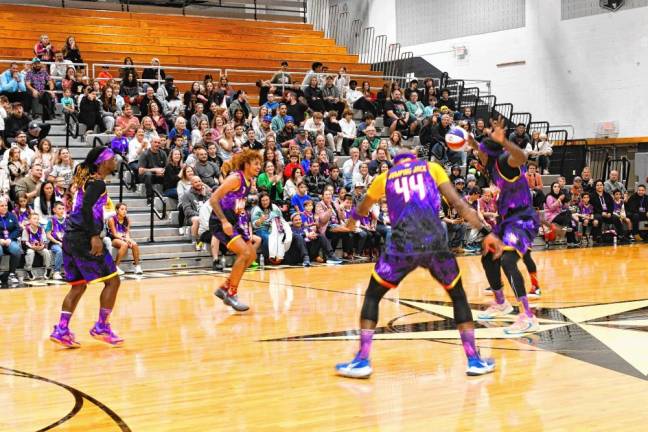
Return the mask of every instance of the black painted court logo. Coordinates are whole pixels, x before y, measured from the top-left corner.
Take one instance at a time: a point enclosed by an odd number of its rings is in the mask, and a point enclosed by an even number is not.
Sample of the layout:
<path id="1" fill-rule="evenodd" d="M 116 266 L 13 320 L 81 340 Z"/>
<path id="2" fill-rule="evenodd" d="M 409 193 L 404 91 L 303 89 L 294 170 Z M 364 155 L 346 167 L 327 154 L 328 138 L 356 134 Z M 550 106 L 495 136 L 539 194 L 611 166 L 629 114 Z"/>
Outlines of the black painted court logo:
<path id="1" fill-rule="evenodd" d="M 513 338 L 505 334 L 502 328 L 511 324 L 517 317 L 513 314 L 504 316 L 492 321 L 476 323 L 475 336 L 479 345 L 479 340 L 510 339 L 517 342 L 512 349 L 523 349 L 524 345 L 529 345 L 645 380 L 648 380 L 648 299 L 631 301 L 570 307 L 535 309 L 540 325 L 540 332 Z M 385 327 L 376 328 L 374 340 L 424 340 L 460 344 L 459 335 L 454 325 L 452 304 L 446 302 L 402 299 L 392 301 L 434 316 L 435 320 L 401 325 L 396 324 L 398 320 L 411 313 L 394 318 Z M 345 331 L 272 339 L 272 341 L 328 341 L 353 340 L 358 338 L 357 329 Z M 477 316 L 483 305 L 471 305 L 473 316 Z"/>
<path id="2" fill-rule="evenodd" d="M 599 3 L 601 8 L 614 12 L 615 12 L 625 5 L 625 0 L 600 0 Z"/>

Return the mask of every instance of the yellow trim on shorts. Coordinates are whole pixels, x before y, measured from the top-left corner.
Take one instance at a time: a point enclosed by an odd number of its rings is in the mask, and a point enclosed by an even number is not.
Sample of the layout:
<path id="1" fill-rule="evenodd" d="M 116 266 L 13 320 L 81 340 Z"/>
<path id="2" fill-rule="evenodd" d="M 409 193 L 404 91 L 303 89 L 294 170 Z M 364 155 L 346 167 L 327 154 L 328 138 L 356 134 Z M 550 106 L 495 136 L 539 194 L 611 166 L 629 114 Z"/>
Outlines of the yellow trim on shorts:
<path id="1" fill-rule="evenodd" d="M 521 256 L 525 255 L 518 250 L 518 249 L 513 246 L 503 246 L 503 250 L 506 251 L 514 251 L 516 252 Z"/>
<path id="2" fill-rule="evenodd" d="M 226 247 L 229 249 L 231 244 L 237 240 L 237 239 L 243 237 L 239 234 L 234 237 L 227 243 Z"/>
<path id="3" fill-rule="evenodd" d="M 444 285 L 443 287 L 447 290 L 453 289 L 459 281 L 462 275 L 461 276 L 461 271 L 460 271 L 454 280 L 448 285 Z"/>
<path id="4" fill-rule="evenodd" d="M 381 285 L 387 288 L 394 289 L 399 285 L 395 285 L 385 280 L 376 273 L 375 269 L 373 270 L 372 271 L 372 277 Z"/>
<path id="5" fill-rule="evenodd" d="M 88 282 L 86 283 L 89 284 L 103 282 L 112 278 L 119 275 L 117 271 L 114 272 L 106 276 L 98 278 Z"/>

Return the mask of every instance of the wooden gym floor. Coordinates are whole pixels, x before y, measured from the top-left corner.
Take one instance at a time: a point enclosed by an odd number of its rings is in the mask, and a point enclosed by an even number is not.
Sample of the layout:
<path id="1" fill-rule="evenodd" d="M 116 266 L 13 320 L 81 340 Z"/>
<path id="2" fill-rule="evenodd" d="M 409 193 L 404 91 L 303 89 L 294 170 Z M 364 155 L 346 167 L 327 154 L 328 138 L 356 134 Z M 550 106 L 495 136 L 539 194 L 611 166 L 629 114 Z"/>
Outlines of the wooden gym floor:
<path id="1" fill-rule="evenodd" d="M 525 338 L 503 339 L 500 325 L 506 325 L 509 318 L 491 327 L 478 326 L 477 335 L 482 352 L 495 358 L 498 369 L 491 375 L 473 378 L 464 375 L 465 357 L 449 318 L 451 311 L 444 293 L 422 270 L 413 274 L 381 304 L 381 317 L 372 356 L 375 373 L 369 380 L 357 381 L 334 376 L 333 364 L 351 359 L 357 348 L 354 332 L 371 264 L 253 272 L 247 273 L 241 287 L 241 298 L 251 304 L 251 313 L 234 314 L 211 294 L 223 279 L 210 274 L 124 282 L 111 323 L 127 342 L 123 348 L 109 348 L 90 338 L 87 332 L 97 315 L 99 286 L 89 288 L 70 324 L 83 346 L 80 350 L 62 350 L 46 339 L 57 319 L 66 286 L 49 286 L 0 291 L 0 389 L 0 431 L 374 431 L 528 430 L 565 431 L 644 430 L 648 403 L 648 245 L 535 252 L 544 295 L 536 302 L 543 331 Z M 475 310 L 489 302 L 478 257 L 459 258 L 469 299 Z"/>

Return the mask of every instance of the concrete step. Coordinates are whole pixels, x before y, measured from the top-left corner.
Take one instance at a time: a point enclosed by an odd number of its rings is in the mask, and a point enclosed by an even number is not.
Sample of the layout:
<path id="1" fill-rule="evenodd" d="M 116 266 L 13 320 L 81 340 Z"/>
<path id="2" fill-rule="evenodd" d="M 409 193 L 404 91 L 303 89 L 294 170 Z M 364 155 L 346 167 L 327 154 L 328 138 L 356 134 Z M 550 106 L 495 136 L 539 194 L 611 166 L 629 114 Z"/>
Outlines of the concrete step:
<path id="1" fill-rule="evenodd" d="M 546 175 L 541 175 L 541 177 L 543 185 L 548 185 L 550 186 L 552 182 L 557 182 L 560 175 L 556 174 L 550 174 Z"/>
<path id="2" fill-rule="evenodd" d="M 141 266 L 145 273 L 148 272 L 161 270 L 180 269 L 188 269 L 211 268 L 212 262 L 211 256 L 202 256 L 182 257 L 172 256 L 174 257 L 169 257 L 153 259 L 149 259 L 149 257 L 142 257 Z M 134 267 L 131 259 L 121 261 L 120 268 L 127 273 L 125 278 L 138 278 L 132 274 Z"/>
<path id="3" fill-rule="evenodd" d="M 148 227 L 150 222 L 150 217 L 148 209 L 147 211 L 138 211 L 130 212 L 129 215 L 130 220 L 133 226 L 137 226 L 139 227 L 144 226 Z M 166 227 L 171 226 L 177 226 L 178 216 L 178 212 L 176 211 L 171 212 L 167 211 L 167 217 L 163 220 L 158 219 L 154 214 L 154 224 L 156 228 L 162 226 Z"/>
<path id="4" fill-rule="evenodd" d="M 183 235 L 180 235 L 177 227 L 156 227 L 154 230 L 154 234 L 156 241 L 190 242 L 190 238 L 187 234 Z M 132 227 L 130 231 L 131 237 L 139 243 L 145 242 L 149 239 L 150 229 L 147 225 L 143 227 Z"/>

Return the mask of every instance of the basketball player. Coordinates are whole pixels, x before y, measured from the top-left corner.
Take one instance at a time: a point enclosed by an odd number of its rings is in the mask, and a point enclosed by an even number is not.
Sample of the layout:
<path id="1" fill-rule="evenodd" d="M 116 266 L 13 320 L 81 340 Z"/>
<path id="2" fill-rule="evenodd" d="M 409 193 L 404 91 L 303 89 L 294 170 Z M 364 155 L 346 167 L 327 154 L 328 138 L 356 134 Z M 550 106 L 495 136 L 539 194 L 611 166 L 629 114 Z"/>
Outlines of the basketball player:
<path id="1" fill-rule="evenodd" d="M 115 171 L 116 164 L 115 155 L 109 147 L 96 147 L 89 152 L 84 161 L 77 167 L 72 183 L 77 187 L 72 210 L 69 216 L 62 245 L 64 268 L 66 279 L 70 284 L 71 288 L 64 300 L 59 322 L 50 336 L 50 340 L 69 348 L 79 348 L 80 344 L 75 340 L 75 336 L 69 329 L 69 322 L 74 311 L 88 284 L 95 282 L 104 282 L 104 287 L 100 296 L 100 307 L 98 320 L 90 331 L 91 336 L 112 346 L 120 346 L 124 340 L 112 331 L 109 321 L 109 317 L 113 309 L 120 284 L 120 280 L 110 252 L 106 249 L 100 235 L 104 226 L 104 207 L 109 200 L 104 178 Z"/>
<path id="2" fill-rule="evenodd" d="M 231 161 L 232 171 L 224 181 L 212 195 L 210 201 L 213 211 L 210 220 L 210 229 L 215 237 L 230 250 L 235 253 L 237 257 L 232 267 L 231 273 L 222 286 L 216 290 L 215 295 L 227 305 L 238 311 L 247 311 L 249 307 L 238 300 L 237 292 L 238 286 L 244 272 L 256 259 L 256 251 L 257 245 L 253 241 L 250 219 L 246 206 L 252 179 L 259 175 L 261 164 L 261 157 L 258 152 L 245 148 L 243 151 L 235 154 Z"/>
<path id="3" fill-rule="evenodd" d="M 530 247 L 522 257 L 522 261 L 527 269 L 531 282 L 531 288 L 529 291 L 527 296 L 530 298 L 540 298 L 541 294 L 541 289 L 539 285 L 537 274 L 537 268 L 535 263 L 531 255 L 531 249 Z M 487 295 L 493 295 L 493 289 L 489 287 L 485 289 Z"/>
<path id="4" fill-rule="evenodd" d="M 532 198 L 526 178 L 524 166 L 527 158 L 523 150 L 506 139 L 504 120 L 492 121 L 492 132 L 479 146 L 473 138 L 469 137 L 469 145 L 477 150 L 482 164 L 487 170 L 492 182 L 500 191 L 497 200 L 499 216 L 493 231 L 504 243 L 504 251 L 499 259 L 487 252 L 481 259 L 487 278 L 495 296 L 495 302 L 484 312 L 478 315 L 479 320 L 491 320 L 503 315 L 510 314 L 513 310 L 512 305 L 504 298 L 502 281 L 500 273 L 502 268 L 521 306 L 519 315 L 515 323 L 503 330 L 507 334 L 514 335 L 537 331 L 539 327 L 537 319 L 530 308 L 524 284 L 524 279 L 517 266 L 519 258 L 530 250 L 534 237 L 538 234 L 539 221 L 532 204 Z M 532 261 L 530 254 L 526 256 Z M 535 268 L 535 262 L 530 270 Z"/>
<path id="5" fill-rule="evenodd" d="M 389 289 L 394 288 L 410 273 L 418 267 L 424 267 L 445 288 L 453 304 L 454 316 L 468 361 L 467 375 L 482 375 L 493 371 L 495 367 L 493 359 L 482 359 L 475 346 L 474 325 L 471 312 L 463 287 L 459 269 L 455 256 L 450 252 L 441 220 L 438 215 L 442 196 L 454 207 L 465 220 L 484 234 L 484 250 L 491 250 L 490 259 L 497 257 L 501 251 L 501 242 L 483 226 L 476 212 L 457 194 L 446 173 L 440 165 L 417 159 L 414 154 L 404 153 L 394 159 L 395 166 L 375 178 L 362 202 L 351 213 L 346 227 L 353 228 L 358 220 L 366 216 L 374 203 L 386 195 L 389 214 L 392 225 L 392 237 L 375 266 L 365 295 L 360 317 L 360 350 L 351 362 L 336 365 L 337 373 L 343 376 L 357 378 L 367 378 L 372 372 L 369 357 L 374 332 L 378 319 L 379 302 Z"/>

